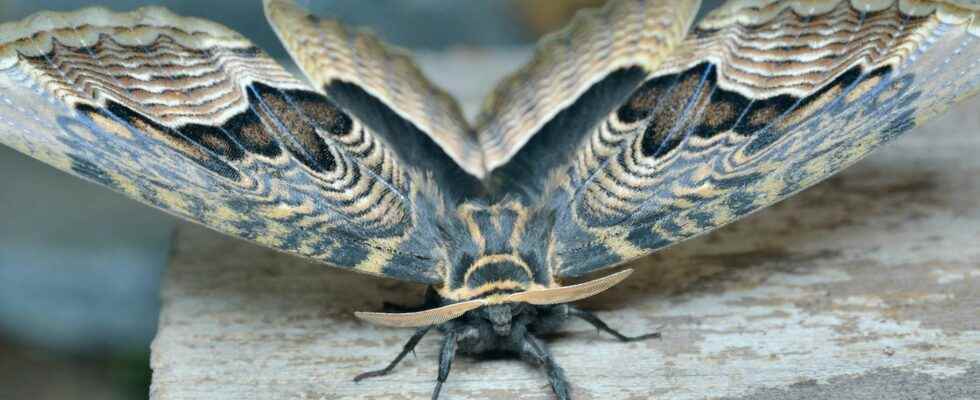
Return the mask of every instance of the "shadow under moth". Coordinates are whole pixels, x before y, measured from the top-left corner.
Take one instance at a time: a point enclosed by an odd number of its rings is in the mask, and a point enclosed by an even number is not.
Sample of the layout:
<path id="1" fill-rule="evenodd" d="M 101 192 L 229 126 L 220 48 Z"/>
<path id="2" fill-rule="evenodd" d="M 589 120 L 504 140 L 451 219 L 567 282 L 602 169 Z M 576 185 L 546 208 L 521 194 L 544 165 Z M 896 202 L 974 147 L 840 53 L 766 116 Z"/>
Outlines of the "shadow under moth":
<path id="1" fill-rule="evenodd" d="M 289 0 L 264 0 L 265 15 L 307 80 L 297 79 L 240 34 L 206 20 L 178 16 L 155 6 L 121 14 L 95 7 L 69 13 L 44 12 L 0 27 L 0 142 L 48 164 L 214 230 L 337 267 L 429 286 L 423 306 L 356 313 L 362 320 L 417 331 L 387 368 L 358 375 L 357 380 L 387 374 L 433 328 L 443 334 L 434 399 L 438 396 L 456 354 L 508 353 L 543 369 L 558 399 L 568 399 L 571 391 L 562 369 L 539 337 L 557 330 L 569 318 L 579 318 L 625 342 L 656 337 L 656 332 L 631 338 L 609 327 L 594 314 L 568 304 L 609 289 L 629 276 L 629 269 L 573 286 L 562 282 L 623 263 L 718 228 L 794 194 L 856 162 L 880 146 L 980 89 L 980 4 L 969 0 L 732 0 L 695 23 L 699 1 L 612 0 L 602 9 L 580 12 L 566 28 L 543 38 L 530 62 L 497 85 L 474 122 L 465 119 L 453 98 L 427 81 L 409 57 L 367 33 L 310 15 Z"/>

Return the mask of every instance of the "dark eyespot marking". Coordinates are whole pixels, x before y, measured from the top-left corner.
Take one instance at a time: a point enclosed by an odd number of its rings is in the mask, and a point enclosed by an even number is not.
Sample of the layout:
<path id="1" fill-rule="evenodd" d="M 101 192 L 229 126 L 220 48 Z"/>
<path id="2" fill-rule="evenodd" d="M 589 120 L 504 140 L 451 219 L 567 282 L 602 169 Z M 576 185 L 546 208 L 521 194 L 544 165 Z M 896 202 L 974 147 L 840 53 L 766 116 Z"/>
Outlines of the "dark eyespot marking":
<path id="1" fill-rule="evenodd" d="M 651 112 L 655 109 L 658 99 L 667 94 L 672 86 L 676 83 L 679 78 L 677 75 L 668 75 L 655 78 L 646 82 L 639 88 L 634 93 L 624 105 L 617 110 L 617 118 L 626 123 L 632 123 L 649 117 Z"/>
<path id="2" fill-rule="evenodd" d="M 333 114 L 342 114 L 326 98 L 314 94 L 297 91 L 284 92 L 272 87 L 257 82 L 252 84 L 249 93 L 249 101 L 253 109 L 257 110 L 267 129 L 285 130 L 280 134 L 286 147 L 292 155 L 309 168 L 317 172 L 334 171 L 337 166 L 337 161 L 329 146 L 318 133 L 314 124 L 327 124 L 323 128 L 334 135 L 346 126 L 349 132 L 350 123 L 347 117 L 334 117 Z M 313 115 L 306 114 L 309 110 Z M 312 108 L 314 104 L 319 108 Z M 304 107 L 301 111 L 300 106 Z"/>
<path id="3" fill-rule="evenodd" d="M 751 100 L 737 92 L 716 88 L 710 99 L 706 108 L 703 114 L 703 118 L 697 126 L 693 130 L 692 134 L 698 137 L 705 138 L 711 138 L 718 134 L 732 129 L 743 113 L 749 106 Z M 717 75 L 714 73 L 708 78 L 715 82 Z"/>
<path id="4" fill-rule="evenodd" d="M 715 69 L 710 63 L 702 63 L 680 74 L 676 80 L 676 84 L 668 89 L 668 93 L 655 99 L 647 99 L 643 102 L 648 106 L 653 106 L 652 119 L 644 133 L 642 140 L 642 154 L 647 157 L 665 154 L 677 146 L 683 140 L 683 135 L 678 133 L 686 130 L 687 120 L 695 117 L 691 106 L 698 104 L 704 96 L 711 91 L 709 85 L 715 84 L 708 79 Z"/>
<path id="5" fill-rule="evenodd" d="M 861 68 L 856 65 L 814 93 L 800 100 L 792 100 L 791 106 L 767 121 L 758 121 L 763 124 L 759 127 L 756 121 L 751 121 L 745 127 L 744 134 L 754 136 L 753 141 L 748 147 L 746 153 L 751 155 L 769 146 L 775 142 L 787 132 L 792 130 L 794 125 L 821 112 L 827 107 L 842 96 L 862 75 Z M 776 96 L 785 98 L 779 100 L 780 105 L 795 98 L 791 96 Z M 775 112 L 779 105 L 771 108 Z"/>
<path id="6" fill-rule="evenodd" d="M 681 73 L 662 76 L 649 80 L 641 85 L 630 97 L 628 101 L 617 110 L 617 116 L 622 122 L 631 123 L 654 116 L 654 124 L 660 124 L 662 129 L 670 126 L 671 116 L 680 112 L 689 101 L 691 96 L 698 87 L 709 65 L 708 63 L 703 63 Z"/>
<path id="7" fill-rule="evenodd" d="M 706 139 L 723 132 L 730 131 L 753 139 L 746 152 L 750 155 L 772 144 L 795 125 L 839 103 L 854 99 L 853 91 L 864 93 L 890 74 L 890 67 L 882 67 L 865 75 L 860 66 L 852 67 L 812 94 L 803 98 L 785 94 L 763 99 L 754 100 L 739 93 L 717 88 L 717 72 L 706 62 L 682 72 L 655 78 L 643 84 L 617 112 L 619 119 L 625 122 L 633 122 L 646 118 L 652 118 L 643 133 L 641 146 L 644 157 L 656 157 L 670 151 L 680 144 L 686 135 L 677 133 L 683 131 Z M 701 108 L 698 115 L 690 115 Z"/>
<path id="8" fill-rule="evenodd" d="M 224 131 L 218 127 L 199 124 L 188 124 L 176 129 L 189 140 L 208 149 L 212 152 L 225 158 L 231 161 L 236 161 L 241 160 L 244 155 L 243 149 Z"/>
<path id="9" fill-rule="evenodd" d="M 278 157 L 281 153 L 281 149 L 276 140 L 262 123 L 262 121 L 252 108 L 231 118 L 223 125 L 223 129 L 239 144 L 248 152 L 270 158 Z"/>
<path id="10" fill-rule="evenodd" d="M 219 175 L 231 180 L 237 181 L 241 179 L 240 173 L 219 157 L 207 146 L 195 142 L 175 130 L 161 124 L 125 106 L 110 100 L 105 107 L 105 111 L 116 119 L 125 123 L 133 136 L 144 136 L 164 143 L 196 163 Z M 77 111 L 92 113 L 92 109 L 87 110 L 79 107 Z"/>
<path id="11" fill-rule="evenodd" d="M 304 115 L 315 123 L 315 125 L 326 133 L 338 136 L 348 135 L 351 131 L 353 125 L 352 120 L 349 116 L 338 108 L 337 105 L 326 97 L 314 92 L 297 90 L 284 90 L 285 96 L 289 98 L 293 105 L 301 109 Z"/>
<path id="12" fill-rule="evenodd" d="M 798 98 L 790 95 L 783 94 L 773 97 L 754 101 L 744 113 L 739 122 L 732 129 L 737 133 L 744 136 L 750 136 L 755 133 L 760 129 L 768 125 L 791 108 L 798 103 Z"/>

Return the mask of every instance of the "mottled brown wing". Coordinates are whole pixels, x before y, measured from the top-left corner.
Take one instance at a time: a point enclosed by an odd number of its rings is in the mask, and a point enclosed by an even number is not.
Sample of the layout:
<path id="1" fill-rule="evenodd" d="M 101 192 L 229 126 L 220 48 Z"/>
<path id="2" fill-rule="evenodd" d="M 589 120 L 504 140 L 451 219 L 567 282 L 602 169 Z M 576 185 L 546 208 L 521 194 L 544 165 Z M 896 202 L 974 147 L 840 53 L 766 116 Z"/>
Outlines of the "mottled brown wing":
<path id="1" fill-rule="evenodd" d="M 542 39 L 532 60 L 525 66 L 502 81 L 487 99 L 475 125 L 487 172 L 507 163 L 546 123 L 572 104 L 597 83 L 604 80 L 615 80 L 619 88 L 637 84 L 645 74 L 655 70 L 674 46 L 683 39 L 699 8 L 700 0 L 612 0 L 602 9 L 585 10 L 578 13 L 567 28 L 549 35 Z M 631 69 L 633 73 L 609 78 L 615 71 Z M 602 97 L 615 98 L 618 91 L 607 89 Z"/>
<path id="2" fill-rule="evenodd" d="M 333 20 L 321 19 L 310 14 L 290 0 L 264 0 L 266 16 L 286 48 L 311 82 L 330 97 L 366 120 L 370 120 L 370 110 L 358 105 L 366 95 L 374 98 L 417 127 L 465 171 L 476 177 L 483 177 L 486 173 L 481 150 L 475 136 L 454 99 L 428 81 L 405 51 L 386 45 L 370 32 L 352 30 Z"/>
<path id="3" fill-rule="evenodd" d="M 431 224 L 434 212 L 446 198 L 436 187 L 441 176 L 424 172 L 422 166 L 407 162 L 388 144 L 384 130 L 374 130 L 292 76 L 243 37 L 219 25 L 196 19 L 179 17 L 159 8 L 144 8 L 127 14 L 92 8 L 73 13 L 40 13 L 20 22 L 0 25 L 0 142 L 60 169 L 109 187 L 151 205 L 225 233 L 344 268 L 418 282 L 439 283 L 442 275 L 435 251 L 438 241 Z M 416 131 L 402 129 L 398 135 L 422 135 Z"/>
<path id="4" fill-rule="evenodd" d="M 631 96 L 566 152 L 558 146 L 573 115 L 558 115 L 511 161 L 525 170 L 550 170 L 549 177 L 506 175 L 513 188 L 556 210 L 558 223 L 553 236 L 552 268 L 557 276 L 577 276 L 629 260 L 717 228 L 793 194 L 849 166 L 882 144 L 977 91 L 980 83 L 980 23 L 976 3 L 945 1 L 745 1 L 734 1 L 707 17 Z"/>

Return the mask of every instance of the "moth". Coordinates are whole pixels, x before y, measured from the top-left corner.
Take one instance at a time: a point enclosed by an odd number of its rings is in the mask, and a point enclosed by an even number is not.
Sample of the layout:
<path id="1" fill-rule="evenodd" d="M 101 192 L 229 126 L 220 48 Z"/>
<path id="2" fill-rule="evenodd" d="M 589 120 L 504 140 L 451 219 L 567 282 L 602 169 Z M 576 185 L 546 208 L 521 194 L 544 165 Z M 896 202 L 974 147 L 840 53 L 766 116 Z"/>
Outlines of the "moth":
<path id="1" fill-rule="evenodd" d="M 340 268 L 429 285 L 422 307 L 356 313 L 360 319 L 387 326 L 416 328 L 415 333 L 387 368 L 358 375 L 355 380 L 385 375 L 433 328 L 444 334 L 433 398 L 437 398 L 456 354 L 509 353 L 543 369 L 558 399 L 571 396 L 566 377 L 540 337 L 577 317 L 625 342 L 657 337 L 656 333 L 631 337 L 610 328 L 594 314 L 569 304 L 611 288 L 629 275 L 629 269 L 574 285 L 568 280 L 607 269 L 725 225 L 825 179 L 980 88 L 980 5 L 971 0 L 732 0 L 694 24 L 699 1 L 614 0 L 601 9 L 579 13 L 567 28 L 543 38 L 531 61 L 498 85 L 472 124 L 449 95 L 426 80 L 408 56 L 371 35 L 311 15 L 288 0 L 264 0 L 265 16 L 307 78 L 297 79 L 242 36 L 222 26 L 151 7 L 121 14 L 96 7 L 69 13 L 44 12 L 0 27 L 0 142 L 51 165 L 217 231 Z"/>

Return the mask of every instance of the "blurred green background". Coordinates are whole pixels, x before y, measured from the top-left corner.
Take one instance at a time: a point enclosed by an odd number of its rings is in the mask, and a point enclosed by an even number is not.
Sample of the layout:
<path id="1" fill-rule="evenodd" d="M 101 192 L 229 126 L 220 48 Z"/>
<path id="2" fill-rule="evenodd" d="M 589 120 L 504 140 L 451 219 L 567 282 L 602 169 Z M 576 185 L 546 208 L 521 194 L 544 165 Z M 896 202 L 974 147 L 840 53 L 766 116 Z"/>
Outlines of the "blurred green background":
<path id="1" fill-rule="evenodd" d="M 0 399 L 145 399 L 151 376 L 148 366 L 149 345 L 155 331 L 159 308 L 159 287 L 176 219 L 101 188 L 66 175 L 0 145 L 0 257 Z M 539 35 L 561 27 L 578 8 L 600 5 L 604 0 L 508 0 L 484 1 L 422 0 L 297 0 L 321 16 L 337 18 L 349 24 L 369 26 L 388 41 L 426 54 L 452 52 L 477 55 L 481 49 L 500 49 L 526 55 Z M 291 64 L 265 21 L 259 1 L 220 0 L 118 1 L 97 2 L 118 11 L 151 4 L 163 5 L 180 14 L 204 17 L 221 22 L 246 35 L 275 57 Z M 42 9 L 71 10 L 94 3 L 76 0 L 0 0 L 0 21 L 17 20 Z M 463 71 L 454 82 L 472 81 Z M 431 66 L 430 73 L 453 73 Z M 708 2 L 705 11 L 718 2 Z"/>

